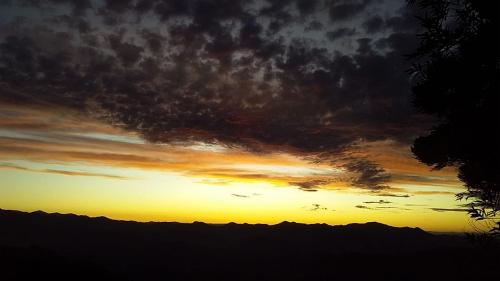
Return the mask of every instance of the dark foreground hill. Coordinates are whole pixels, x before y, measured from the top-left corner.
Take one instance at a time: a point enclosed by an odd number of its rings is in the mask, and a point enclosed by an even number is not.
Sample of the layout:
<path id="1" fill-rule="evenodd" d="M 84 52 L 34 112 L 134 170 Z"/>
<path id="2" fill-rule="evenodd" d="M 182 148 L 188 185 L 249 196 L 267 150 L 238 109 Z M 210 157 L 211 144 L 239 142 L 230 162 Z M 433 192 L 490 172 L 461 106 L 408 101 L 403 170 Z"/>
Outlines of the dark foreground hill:
<path id="1" fill-rule="evenodd" d="M 462 237 L 433 235 L 417 228 L 397 228 L 377 223 L 353 224 L 342 226 L 331 226 L 322 224 L 308 225 L 285 222 L 273 226 L 239 224 L 213 225 L 201 223 L 186 224 L 178 223 L 142 223 L 72 215 L 50 214 L 39 212 L 30 213 L 0 210 L 0 280 L 334 280 L 493 280 L 498 274 L 500 250 L 494 245 L 482 246 L 472 245 Z"/>

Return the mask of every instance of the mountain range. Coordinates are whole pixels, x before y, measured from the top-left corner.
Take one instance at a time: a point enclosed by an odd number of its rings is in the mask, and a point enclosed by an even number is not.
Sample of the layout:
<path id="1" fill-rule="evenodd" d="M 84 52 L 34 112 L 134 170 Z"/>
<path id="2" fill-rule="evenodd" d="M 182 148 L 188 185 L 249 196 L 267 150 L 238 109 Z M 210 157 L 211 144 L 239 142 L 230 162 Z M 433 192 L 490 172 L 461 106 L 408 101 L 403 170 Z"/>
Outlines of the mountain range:
<path id="1" fill-rule="evenodd" d="M 474 244 L 462 235 L 435 235 L 418 228 L 394 227 L 375 222 L 332 226 L 324 224 L 301 224 L 286 221 L 275 225 L 231 223 L 220 225 L 202 223 L 150 222 L 118 221 L 102 217 L 91 217 L 69 214 L 47 213 L 39 211 L 28 213 L 18 211 L 0 210 L 0 271 L 7 280 L 347 280 L 482 280 L 495 275 L 500 249 L 494 241 L 489 244 Z"/>

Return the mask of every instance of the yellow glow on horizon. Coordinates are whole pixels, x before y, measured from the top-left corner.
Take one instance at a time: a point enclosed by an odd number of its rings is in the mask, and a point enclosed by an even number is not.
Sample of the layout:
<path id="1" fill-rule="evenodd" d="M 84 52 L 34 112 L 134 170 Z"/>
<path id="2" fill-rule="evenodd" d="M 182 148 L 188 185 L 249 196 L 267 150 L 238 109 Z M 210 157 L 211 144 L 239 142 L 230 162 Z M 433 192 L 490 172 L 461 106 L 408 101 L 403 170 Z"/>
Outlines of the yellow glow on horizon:
<path id="1" fill-rule="evenodd" d="M 152 144 L 131 133 L 57 109 L 51 112 L 30 108 L 9 107 L 11 117 L 0 119 L 0 208 L 30 211 L 41 210 L 49 212 L 72 213 L 126 220 L 225 223 L 231 222 L 276 224 L 285 220 L 306 223 L 346 224 L 374 221 L 396 226 L 412 226 L 434 231 L 463 231 L 472 229 L 467 214 L 457 210 L 454 194 L 462 189 L 453 171 L 447 170 L 432 173 L 395 144 L 387 141 L 359 144 L 365 150 L 353 152 L 375 160 L 394 175 L 387 192 L 390 197 L 382 197 L 370 190 L 350 186 L 348 180 L 352 175 L 342 168 L 342 163 L 317 163 L 307 160 L 307 154 L 284 148 L 267 153 L 252 153 L 242 148 L 213 144 L 196 143 Z M 306 192 L 298 188 L 302 184 L 310 184 L 316 192 Z M 432 208 L 444 210 L 439 212 Z M 379 203 L 382 199 L 388 202 Z"/>
<path id="2" fill-rule="evenodd" d="M 0 208 L 30 211 L 41 210 L 49 212 L 74 213 L 95 216 L 104 216 L 116 219 L 144 221 L 173 221 L 186 222 L 201 221 L 209 223 L 226 223 L 230 222 L 275 224 L 285 220 L 303 223 L 326 223 L 332 225 L 376 221 L 395 226 L 411 226 L 433 231 L 463 231 L 470 230 L 466 214 L 462 212 L 445 212 L 441 213 L 428 209 L 434 204 L 441 206 L 452 201 L 445 195 L 438 203 L 435 196 L 419 196 L 411 199 L 412 205 L 423 205 L 419 207 L 411 207 L 405 206 L 410 198 L 394 198 L 389 205 L 400 209 L 360 209 L 355 205 L 363 205 L 376 208 L 362 202 L 380 200 L 380 197 L 345 190 L 321 190 L 317 192 L 305 192 L 293 187 L 277 187 L 269 183 L 235 182 L 223 184 L 211 184 L 195 179 L 173 174 L 130 169 L 125 172 L 135 180 L 122 180 L 99 178 L 79 178 L 76 182 L 73 176 L 53 175 L 7 170 L 0 170 L 0 176 L 4 179 L 0 192 Z M 311 210 L 313 204 L 319 204 L 327 210 Z"/>

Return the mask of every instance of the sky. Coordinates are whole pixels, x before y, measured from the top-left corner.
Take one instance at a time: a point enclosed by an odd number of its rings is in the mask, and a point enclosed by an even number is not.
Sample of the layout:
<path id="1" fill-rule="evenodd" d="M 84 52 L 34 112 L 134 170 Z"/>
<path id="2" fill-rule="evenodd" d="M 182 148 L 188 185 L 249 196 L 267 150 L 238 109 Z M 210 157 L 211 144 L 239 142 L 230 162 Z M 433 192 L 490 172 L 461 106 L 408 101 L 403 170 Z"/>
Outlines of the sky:
<path id="1" fill-rule="evenodd" d="M 436 171 L 418 162 L 411 154 L 412 141 L 432 128 L 433 120 L 412 108 L 412 78 L 407 71 L 411 65 L 406 56 L 418 46 L 418 9 L 402 0 L 319 1 L 297 0 L 255 1 L 221 0 L 105 0 L 2 0 L 0 6 L 0 208 L 28 211 L 43 210 L 49 212 L 72 213 L 127 220 L 226 223 L 230 222 L 275 224 L 285 220 L 306 223 L 342 224 L 375 221 L 396 226 L 418 227 L 431 231 L 468 231 L 474 228 L 461 202 L 455 200 L 455 194 L 466 190 L 451 167 Z"/>

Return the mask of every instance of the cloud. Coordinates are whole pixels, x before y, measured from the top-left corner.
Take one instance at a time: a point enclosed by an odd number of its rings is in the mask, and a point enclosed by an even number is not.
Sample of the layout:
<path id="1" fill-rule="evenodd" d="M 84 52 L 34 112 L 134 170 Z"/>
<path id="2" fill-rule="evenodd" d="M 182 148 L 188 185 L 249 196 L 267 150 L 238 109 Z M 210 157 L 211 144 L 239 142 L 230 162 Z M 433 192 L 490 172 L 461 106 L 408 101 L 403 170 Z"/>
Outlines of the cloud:
<path id="1" fill-rule="evenodd" d="M 305 26 L 304 29 L 306 31 L 318 31 L 323 29 L 324 27 L 324 25 L 319 21 L 312 21 L 308 24 L 310 25 Z"/>
<path id="2" fill-rule="evenodd" d="M 369 160 L 365 159 L 354 159 L 343 166 L 349 171 L 360 174 L 352 181 L 354 186 L 375 190 L 381 190 L 387 188 L 386 183 L 390 180 L 391 176 L 379 165 Z"/>
<path id="3" fill-rule="evenodd" d="M 313 13 L 318 7 L 320 3 L 319 2 L 321 1 L 311 0 L 297 0 L 296 2 L 296 6 L 299 11 L 301 15 L 307 15 Z"/>
<path id="4" fill-rule="evenodd" d="M 418 195 L 456 195 L 456 192 L 446 191 L 414 191 L 413 194 Z"/>
<path id="5" fill-rule="evenodd" d="M 409 174 L 399 173 L 392 176 L 392 182 L 407 184 L 418 183 L 427 183 L 427 185 L 432 186 L 457 187 L 461 187 L 462 183 L 459 181 L 454 173 L 449 173 L 448 175 L 426 174 Z"/>
<path id="6" fill-rule="evenodd" d="M 361 209 L 372 209 L 372 208 L 362 205 L 357 205 L 354 207 Z"/>
<path id="7" fill-rule="evenodd" d="M 290 182 L 290 185 L 297 186 L 302 190 L 305 191 L 313 192 L 317 191 L 318 188 L 321 188 L 321 186 L 325 185 L 331 182 L 330 180 L 326 180 L 314 179 L 309 181 L 295 182 Z"/>
<path id="8" fill-rule="evenodd" d="M 411 210 L 411 209 L 394 206 L 382 206 L 370 207 L 363 205 L 356 205 L 355 207 L 360 209 L 373 210 L 388 210 L 386 211 L 395 210 L 399 210 L 406 211 Z M 365 202 L 363 203 L 370 204 L 374 204 L 372 203 L 380 204 L 384 204 L 386 203 L 370 202 Z"/>
<path id="9" fill-rule="evenodd" d="M 136 64 L 141 57 L 141 53 L 143 52 L 143 48 L 127 42 L 122 42 L 122 40 L 119 36 L 113 35 L 108 38 L 111 48 L 115 53 L 117 57 L 121 62 L 125 66 L 132 66 Z M 156 50 L 156 46 L 153 44 L 151 44 L 151 37 L 149 43 L 149 48 L 153 47 L 152 50 Z"/>
<path id="10" fill-rule="evenodd" d="M 263 195 L 259 193 L 244 194 L 240 194 L 234 193 L 230 195 L 240 198 L 249 198 Z"/>
<path id="11" fill-rule="evenodd" d="M 239 194 L 233 194 L 235 193 L 231 194 L 232 196 L 242 198 L 248 198 L 251 196 Z"/>
<path id="12" fill-rule="evenodd" d="M 354 28 L 339 28 L 335 30 L 327 32 L 326 35 L 327 39 L 331 41 L 334 41 L 340 38 L 344 37 L 348 37 L 352 36 L 356 33 L 356 29 Z"/>
<path id="13" fill-rule="evenodd" d="M 325 211 L 329 210 L 334 211 L 333 209 L 330 209 L 321 205 L 322 204 L 312 203 L 314 204 L 310 204 L 312 205 L 303 207 L 309 211 Z"/>
<path id="14" fill-rule="evenodd" d="M 339 175 L 337 170 L 334 174 L 329 165 L 312 163 L 290 154 L 255 154 L 246 150 L 202 143 L 154 144 L 143 141 L 134 134 L 90 120 L 74 112 L 59 109 L 52 112 L 41 109 L 11 106 L 4 106 L 0 113 L 0 160 L 7 161 L 22 159 L 27 161 L 64 164 L 76 162 L 94 166 L 108 166 L 174 172 L 197 178 L 204 184 L 226 185 L 235 182 L 264 182 L 279 186 L 289 186 L 291 182 L 299 181 L 304 182 L 313 181 L 326 183 Z M 341 183 L 337 188 L 346 188 L 347 183 Z"/>
<path id="15" fill-rule="evenodd" d="M 387 197 L 393 197 L 404 198 L 408 198 L 411 196 L 407 194 L 401 194 L 385 193 L 379 193 L 375 195 L 378 195 L 376 196 Z"/>
<path id="16" fill-rule="evenodd" d="M 366 20 L 362 25 L 366 32 L 372 34 L 370 33 L 375 33 L 381 31 L 384 25 L 384 19 L 378 15 L 376 15 Z"/>
<path id="17" fill-rule="evenodd" d="M 362 203 L 369 204 L 389 204 L 393 202 L 383 200 L 379 200 L 377 201 L 370 201 L 364 202 Z"/>
<path id="18" fill-rule="evenodd" d="M 467 209 L 459 208 L 428 208 L 434 211 L 441 212 L 465 212 L 469 211 Z"/>
<path id="19" fill-rule="evenodd" d="M 259 15 L 250 15 L 240 1 L 224 2 L 225 8 L 234 12 L 221 14 L 216 8 L 220 3 L 212 1 L 189 1 L 185 4 L 170 4 L 166 11 L 159 8 L 160 2 L 152 1 L 151 9 L 165 17 L 184 15 L 192 18 L 193 22 L 179 33 L 172 31 L 168 34 L 145 32 L 139 24 L 135 30 L 115 32 L 102 27 L 91 33 L 106 35 L 99 46 L 82 46 L 74 39 L 65 37 L 70 31 L 57 33 L 47 26 L 38 33 L 57 44 L 64 39 L 63 48 L 48 50 L 42 41 L 30 33 L 30 25 L 26 26 L 25 39 L 14 34 L 6 37 L 2 45 L 5 62 L 9 62 L 9 74 L 3 79 L 6 84 L 14 88 L 17 77 L 33 75 L 34 86 L 23 90 L 23 96 L 34 96 L 36 91 L 57 81 L 57 91 L 47 95 L 50 101 L 68 105 L 83 106 L 90 100 L 104 110 L 110 122 L 124 124 L 127 128 L 139 131 L 149 140 L 167 142 L 177 139 L 215 140 L 252 146 L 261 143 L 282 146 L 290 146 L 304 151 L 338 150 L 360 137 L 366 137 L 367 128 L 349 129 L 350 123 L 366 125 L 377 113 L 370 111 L 381 106 L 364 108 L 360 102 L 377 103 L 377 95 L 393 89 L 376 89 L 396 77 L 372 80 L 371 73 L 363 73 L 366 68 L 391 66 L 394 58 L 388 55 L 365 58 L 339 54 L 335 56 L 328 55 L 325 48 L 317 48 L 298 39 L 283 45 L 280 38 L 263 36 L 263 27 L 257 20 Z M 106 2 L 102 8 L 120 14 L 135 7 L 129 2 Z M 262 13 L 271 17 L 280 17 L 275 14 L 290 4 L 272 1 L 269 7 L 263 8 Z M 332 4 L 335 11 L 350 10 L 367 6 L 368 0 L 353 4 Z M 220 24 L 228 18 L 242 22 L 238 38 L 231 35 L 234 29 Z M 142 66 L 148 63 L 157 69 L 154 81 Z M 365 80 L 375 84 L 369 91 L 361 88 L 358 80 Z M 227 62 L 223 59 L 235 55 L 241 59 Z M 282 116 L 274 121 L 271 117 L 278 111 Z M 144 43 L 140 44 L 141 35 L 147 36 Z M 206 53 L 200 53 L 202 46 L 207 46 Z M 23 65 L 31 68 L 34 72 L 27 72 Z M 53 66 L 50 70 L 46 67 L 49 60 Z M 395 72 L 383 70 L 384 76 Z M 258 78 L 262 70 L 266 79 Z M 344 126 L 331 126 L 333 121 Z M 205 62 L 212 62 L 213 67 L 208 67 Z M 272 61 L 276 70 L 270 70 Z M 247 51 L 249 56 L 240 56 Z M 305 97 L 310 103 L 305 106 Z M 348 31 L 344 35 L 354 35 Z M 162 46 L 164 51 L 157 53 Z"/>
<path id="20" fill-rule="evenodd" d="M 39 162 L 58 163 L 76 162 L 90 164 L 94 166 L 107 166 L 175 172 L 200 179 L 203 183 L 220 185 L 241 182 L 265 182 L 277 186 L 287 186 L 294 185 L 300 187 L 305 191 L 316 191 L 320 189 L 347 189 L 352 181 L 359 176 L 359 172 L 350 172 L 344 169 L 333 169 L 328 162 L 315 162 L 293 154 L 272 153 L 258 154 L 239 148 L 200 143 L 156 144 L 145 142 L 136 135 L 109 125 L 90 120 L 74 111 L 60 108 L 49 111 L 36 107 L 22 107 L 11 105 L 0 106 L 0 159 L 7 161 L 17 159 Z M 370 195 L 383 195 L 387 193 L 396 196 L 395 192 L 406 192 L 393 187 L 380 190 L 371 190 Z M 401 159 L 390 158 L 390 163 L 400 163 Z M 348 162 L 353 158 L 346 158 L 341 161 Z M 413 165 L 406 168 L 413 169 Z"/>
<path id="21" fill-rule="evenodd" d="M 428 206 L 429 205 L 423 204 L 405 204 L 405 206 L 414 207 Z"/>
<path id="22" fill-rule="evenodd" d="M 94 177 L 98 177 L 110 179 L 117 179 L 121 180 L 132 179 L 128 177 L 109 174 L 97 173 L 88 172 L 74 171 L 61 170 L 53 169 L 34 169 L 7 163 L 0 164 L 0 169 L 7 169 L 25 171 L 30 172 L 43 173 L 63 175 L 70 176 L 75 176 Z"/>
<path id="23" fill-rule="evenodd" d="M 171 145 L 196 142 L 243 150 L 256 155 L 279 153 L 330 163 L 332 167 L 347 170 L 353 187 L 378 191 L 386 190 L 392 178 L 389 171 L 372 159 L 349 157 L 358 143 L 391 140 L 408 145 L 417 131 L 423 129 L 420 115 L 412 110 L 409 82 L 404 70 L 407 65 L 402 55 L 412 47 L 415 36 L 413 25 L 404 19 L 411 11 L 405 9 L 376 18 L 364 19 L 369 7 L 380 5 L 380 1 L 256 1 L 255 6 L 247 1 L 211 0 L 168 1 L 153 0 L 131 1 L 68 1 L 14 1 L 1 7 L 11 15 L 0 28 L 0 101 L 30 108 L 65 108 L 139 136 L 150 143 Z M 97 150 L 79 151 L 33 142 L 24 146 L 18 145 L 9 152 L 6 145 L 0 148 L 5 155 L 32 154 L 32 158 L 58 157 L 62 160 L 98 162 L 156 168 L 163 165 L 172 169 L 190 169 L 192 175 L 219 176 L 225 179 L 266 179 L 295 185 L 305 191 L 315 191 L 337 181 L 337 175 L 296 178 L 257 172 L 206 166 L 199 169 L 185 163 L 172 163 L 149 152 L 145 154 Z M 319 25 L 332 32 L 318 34 Z M 354 45 L 347 47 L 339 43 L 341 38 Z M 46 122 L 41 125 L 53 128 L 61 125 Z M 14 18 L 24 16 L 30 20 L 15 22 Z M 15 4 L 22 2 L 25 8 L 19 10 Z M 320 16 L 326 10 L 328 21 Z M 302 32 L 307 25 L 316 27 Z M 30 18 L 31 13 L 41 17 Z M 11 124 L 11 128 L 22 125 Z"/>
<path id="24" fill-rule="evenodd" d="M 412 209 L 399 207 L 391 206 L 380 206 L 378 207 L 373 208 L 375 209 L 382 210 L 386 209 L 387 211 L 387 209 L 396 210 L 400 210 L 407 211 Z"/>
<path id="25" fill-rule="evenodd" d="M 329 13 L 331 21 L 341 21 L 350 19 L 356 15 L 360 13 L 370 4 L 371 0 L 356 0 L 352 1 L 331 1 Z"/>

